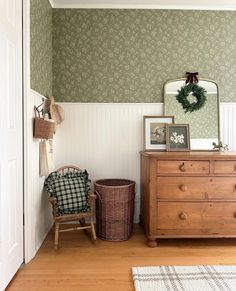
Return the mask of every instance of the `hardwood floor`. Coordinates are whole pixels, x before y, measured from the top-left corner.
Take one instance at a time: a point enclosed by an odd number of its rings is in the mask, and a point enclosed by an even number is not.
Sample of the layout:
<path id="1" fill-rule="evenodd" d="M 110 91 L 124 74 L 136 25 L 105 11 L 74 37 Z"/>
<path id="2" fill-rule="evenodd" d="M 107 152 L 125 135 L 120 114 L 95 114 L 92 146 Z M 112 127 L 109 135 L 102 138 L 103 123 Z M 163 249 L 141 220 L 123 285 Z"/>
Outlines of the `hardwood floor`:
<path id="1" fill-rule="evenodd" d="M 82 231 L 61 234 L 59 242 L 59 248 L 56 252 L 53 248 L 53 231 L 49 234 L 35 258 L 18 272 L 7 289 L 7 291 L 92 291 L 106 291 L 110 290 L 115 291 L 129 291 L 134 290 L 131 274 L 131 267 L 136 266 L 159 265 L 185 265 L 208 264 L 236 264 L 236 239 L 204 239 L 159 240 L 159 246 L 156 248 L 149 248 L 145 245 L 146 239 L 142 229 L 136 224 L 133 237 L 129 241 L 123 242 L 108 242 L 99 240 L 95 245 Z"/>

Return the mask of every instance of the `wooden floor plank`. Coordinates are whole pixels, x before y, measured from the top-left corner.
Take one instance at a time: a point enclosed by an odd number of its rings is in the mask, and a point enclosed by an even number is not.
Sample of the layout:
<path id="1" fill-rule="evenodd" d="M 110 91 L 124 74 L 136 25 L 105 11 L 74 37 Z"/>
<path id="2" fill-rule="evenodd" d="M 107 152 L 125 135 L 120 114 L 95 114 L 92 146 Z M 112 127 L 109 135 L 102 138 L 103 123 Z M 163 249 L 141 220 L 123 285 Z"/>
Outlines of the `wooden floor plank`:
<path id="1" fill-rule="evenodd" d="M 60 234 L 59 248 L 56 252 L 53 248 L 53 233 L 50 232 L 35 258 L 28 264 L 19 270 L 7 289 L 7 291 L 92 291 L 133 291 L 134 289 L 131 274 L 131 266 L 164 265 L 186 265 L 209 264 L 236 264 L 236 239 L 203 239 L 159 240 L 159 244 L 157 248 L 149 248 L 145 245 L 146 239 L 142 229 L 136 225 L 134 230 L 134 234 L 132 238 L 125 242 L 108 242 L 100 240 L 95 244 L 81 231 Z"/>

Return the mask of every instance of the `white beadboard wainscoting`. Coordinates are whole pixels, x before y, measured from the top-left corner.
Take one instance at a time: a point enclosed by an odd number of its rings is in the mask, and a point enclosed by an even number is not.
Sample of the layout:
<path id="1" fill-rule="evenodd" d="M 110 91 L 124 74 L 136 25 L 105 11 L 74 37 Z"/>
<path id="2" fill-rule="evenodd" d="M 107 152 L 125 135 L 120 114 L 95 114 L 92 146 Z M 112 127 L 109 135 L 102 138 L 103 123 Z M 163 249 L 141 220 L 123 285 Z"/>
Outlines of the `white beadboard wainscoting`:
<path id="1" fill-rule="evenodd" d="M 229 150 L 232 151 L 236 151 L 236 103 L 221 103 L 220 107 L 220 111 L 221 139 L 224 143 L 229 145 Z"/>
<path id="2" fill-rule="evenodd" d="M 135 221 L 138 222 L 139 210 L 140 184 L 140 165 L 139 152 L 143 147 L 143 115 L 163 115 L 163 103 L 134 103 L 130 104 L 124 103 L 58 103 L 65 109 L 65 120 L 58 128 L 55 137 L 54 148 L 55 146 L 55 163 L 57 167 L 68 164 L 74 164 L 87 169 L 93 181 L 102 178 L 124 178 L 136 181 L 136 188 Z M 235 129 L 236 119 L 236 103 L 221 103 L 221 135 L 223 142 L 228 144 L 231 150 L 236 150 L 236 133 Z"/>
<path id="3" fill-rule="evenodd" d="M 25 251 L 25 261 L 28 262 L 34 257 L 41 245 L 52 225 L 51 205 L 50 207 L 47 193 L 43 193 L 44 177 L 39 177 L 39 139 L 33 139 L 33 129 L 34 105 L 38 106 L 42 101 L 43 96 L 32 90 L 29 91 L 30 97 L 27 106 L 28 110 L 26 123 L 27 123 L 25 134 L 25 212 L 27 213 L 25 221 L 26 232 L 25 233 L 26 238 L 25 239 L 26 246 Z"/>
<path id="4" fill-rule="evenodd" d="M 140 170 L 139 159 L 139 152 L 142 148 L 143 115 L 162 115 L 163 109 L 163 104 L 158 104 L 148 103 L 144 104 L 136 103 L 132 104 L 114 103 L 59 103 L 65 110 L 65 121 L 59 126 L 55 136 L 55 163 L 57 167 L 66 164 L 74 164 L 87 169 L 93 181 L 102 178 L 124 178 L 133 180 L 137 182 L 136 190 L 135 221 L 138 221 L 139 193 L 139 175 Z"/>

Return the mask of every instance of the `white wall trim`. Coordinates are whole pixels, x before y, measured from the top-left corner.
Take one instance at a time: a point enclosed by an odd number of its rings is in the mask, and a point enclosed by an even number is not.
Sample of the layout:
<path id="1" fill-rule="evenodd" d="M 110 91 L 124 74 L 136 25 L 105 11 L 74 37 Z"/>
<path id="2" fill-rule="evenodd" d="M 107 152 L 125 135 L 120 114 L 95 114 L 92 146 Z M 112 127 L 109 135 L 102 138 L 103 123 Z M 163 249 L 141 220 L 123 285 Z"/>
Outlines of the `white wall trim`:
<path id="1" fill-rule="evenodd" d="M 51 5 L 52 8 L 55 8 L 55 5 L 54 0 L 48 0 Z"/>
<path id="2" fill-rule="evenodd" d="M 72 4 L 56 5 L 55 4 L 53 8 L 64 9 L 119 9 L 126 10 L 124 9 L 130 10 L 128 9 L 149 10 L 192 10 L 197 11 L 195 10 L 204 11 L 236 11 L 236 7 L 221 7 L 217 6 L 213 7 L 203 6 L 202 7 L 196 6 L 186 7 L 188 6 L 180 6 L 176 7 L 163 5 L 156 6 L 158 5 L 153 6 L 149 5 L 123 5 L 99 4 L 93 5 L 95 4 L 91 4 L 87 3 L 89 4 L 84 4 L 76 5 Z"/>
<path id="3" fill-rule="evenodd" d="M 141 106 L 149 104 L 150 105 L 159 106 L 163 106 L 163 102 L 155 103 L 157 102 L 143 103 L 138 103 L 140 102 L 134 103 L 126 102 L 122 103 L 104 102 L 105 103 L 101 102 L 62 102 L 58 101 L 57 103 L 58 103 L 63 106 L 64 105 L 71 105 L 88 106 L 93 106 L 91 107 L 98 106 L 119 106 L 128 105 L 137 106 Z M 220 104 L 222 104 L 226 106 L 235 106 L 236 102 L 228 102 L 220 101 Z M 32 89 L 30 90 L 36 94 L 40 94 L 38 95 L 41 96 L 45 98 L 44 96 L 37 92 Z"/>
<path id="4" fill-rule="evenodd" d="M 24 101 L 23 105 L 24 115 L 24 167 L 24 216 L 25 220 L 24 231 L 24 255 L 25 263 L 29 262 L 31 258 L 33 258 L 34 254 L 32 251 L 32 222 L 31 215 L 32 195 L 30 195 L 31 187 L 30 183 L 30 179 L 28 179 L 28 175 L 30 171 L 29 166 L 29 162 L 31 158 L 31 154 L 28 141 L 29 139 L 29 125 L 28 118 L 30 110 L 30 74 L 30 0 L 24 0 L 23 3 L 23 73 L 23 82 L 24 86 L 23 87 Z"/>
<path id="5" fill-rule="evenodd" d="M 48 0 L 53 3 L 52 8 L 77 8 L 100 9 L 157 9 L 190 10 L 236 10 L 236 5 L 235 1 L 231 0 L 220 0 L 216 1 L 208 0 L 201 0 L 193 2 L 194 1 L 179 0 L 177 5 L 176 0 L 128 0 L 130 1 L 124 0 L 112 0 L 108 1 L 104 0 L 86 0 L 88 1 L 80 0 Z"/>
<path id="6" fill-rule="evenodd" d="M 63 106 L 63 105 L 67 106 L 68 105 L 72 105 L 77 106 L 77 105 L 86 107 L 89 106 L 94 107 L 101 106 L 99 107 L 108 106 L 126 106 L 124 105 L 131 106 L 135 106 L 137 107 L 149 105 L 158 106 L 163 106 L 163 104 L 162 102 L 156 103 L 122 103 L 115 103 L 111 102 L 107 103 L 99 102 L 95 103 L 97 102 L 92 103 L 94 102 L 56 102 L 59 103 Z"/>
<path id="7" fill-rule="evenodd" d="M 220 101 L 220 104 L 223 106 L 235 106 L 236 104 L 236 102 L 228 102 Z"/>
<path id="8" fill-rule="evenodd" d="M 39 98 L 43 99 L 44 98 L 46 97 L 44 96 L 38 92 L 34 90 L 31 88 L 30 89 L 30 93 L 33 94 Z"/>

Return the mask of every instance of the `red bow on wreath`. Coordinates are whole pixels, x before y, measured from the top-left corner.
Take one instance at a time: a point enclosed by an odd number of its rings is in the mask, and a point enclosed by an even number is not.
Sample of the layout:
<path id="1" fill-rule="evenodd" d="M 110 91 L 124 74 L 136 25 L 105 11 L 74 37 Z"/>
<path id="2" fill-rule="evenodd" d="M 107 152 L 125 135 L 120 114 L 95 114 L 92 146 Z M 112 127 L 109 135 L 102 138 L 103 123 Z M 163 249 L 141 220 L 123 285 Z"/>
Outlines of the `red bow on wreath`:
<path id="1" fill-rule="evenodd" d="M 190 73 L 191 72 L 186 72 L 186 82 L 185 82 L 186 84 L 191 83 L 198 83 L 198 76 L 197 78 L 198 72 Z"/>

